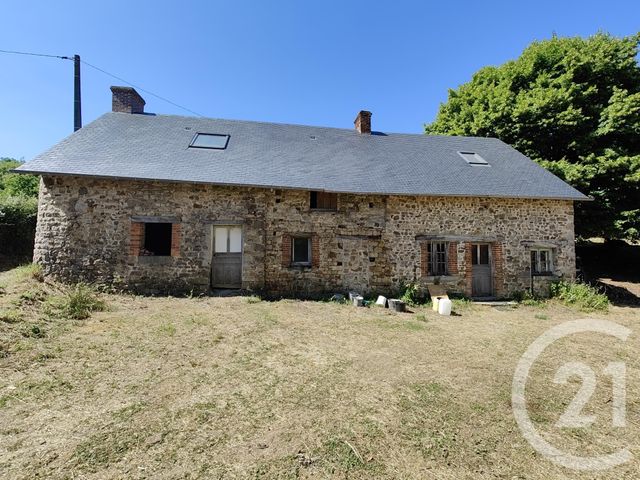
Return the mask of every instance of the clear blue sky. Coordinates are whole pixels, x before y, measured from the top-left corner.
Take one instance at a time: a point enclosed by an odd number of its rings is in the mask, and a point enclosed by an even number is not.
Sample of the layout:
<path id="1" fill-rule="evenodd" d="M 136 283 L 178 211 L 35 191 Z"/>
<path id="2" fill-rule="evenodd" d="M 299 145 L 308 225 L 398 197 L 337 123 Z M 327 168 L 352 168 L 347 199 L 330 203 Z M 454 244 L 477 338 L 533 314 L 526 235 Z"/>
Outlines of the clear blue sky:
<path id="1" fill-rule="evenodd" d="M 469 80 L 475 70 L 515 58 L 531 41 L 549 38 L 554 32 L 560 36 L 588 36 L 602 29 L 620 37 L 640 31 L 640 1 L 385 1 L 201 1 L 139 1 L 54 1 L 7 2 L 3 3 L 0 49 L 29 51 L 63 55 L 81 54 L 82 59 L 206 116 L 352 128 L 358 109 L 372 110 L 373 129 L 391 132 L 421 132 L 423 124 L 432 120 L 449 89 Z M 51 59 L 0 54 L 0 156 L 29 159 L 70 134 L 73 126 L 73 62 Z M 111 109 L 109 85 L 121 83 L 83 65 L 82 80 L 84 124 Z M 188 114 L 180 109 L 143 93 L 149 112 Z"/>

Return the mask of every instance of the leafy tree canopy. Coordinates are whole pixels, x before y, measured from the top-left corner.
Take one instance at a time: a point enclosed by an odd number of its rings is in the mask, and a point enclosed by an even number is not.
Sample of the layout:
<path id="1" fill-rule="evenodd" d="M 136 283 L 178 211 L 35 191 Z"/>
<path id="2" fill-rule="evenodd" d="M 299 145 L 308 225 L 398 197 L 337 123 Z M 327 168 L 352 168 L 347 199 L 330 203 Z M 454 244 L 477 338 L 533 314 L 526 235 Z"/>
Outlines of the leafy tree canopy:
<path id="1" fill-rule="evenodd" d="M 638 63 L 639 34 L 619 39 L 603 32 L 588 38 L 557 38 L 533 43 L 515 60 L 496 67 L 486 67 L 478 71 L 469 82 L 450 92 L 447 102 L 441 105 L 436 120 L 424 127 L 427 134 L 486 136 L 497 137 L 524 153 L 578 189 L 594 198 L 595 202 L 576 202 L 576 233 L 582 236 L 603 236 L 607 238 L 640 238 L 640 67 Z"/>
<path id="2" fill-rule="evenodd" d="M 29 197 L 37 197 L 38 193 L 39 180 L 37 176 L 11 173 L 11 170 L 21 165 L 23 162 L 9 158 L 0 158 L 0 197 L 16 196 Z"/>

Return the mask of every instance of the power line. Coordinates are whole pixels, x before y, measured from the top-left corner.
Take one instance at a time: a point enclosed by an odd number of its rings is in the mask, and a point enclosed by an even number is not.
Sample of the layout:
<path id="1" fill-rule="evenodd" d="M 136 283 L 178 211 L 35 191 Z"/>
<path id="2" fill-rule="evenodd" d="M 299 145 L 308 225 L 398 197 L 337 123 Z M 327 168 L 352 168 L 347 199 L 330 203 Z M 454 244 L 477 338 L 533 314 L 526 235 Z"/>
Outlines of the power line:
<path id="1" fill-rule="evenodd" d="M 0 53 L 14 54 L 21 55 L 35 56 L 42 57 L 56 58 L 68 60 L 73 60 L 73 57 L 46 54 L 36 53 L 26 52 L 7 50 L 0 50 Z"/>
<path id="2" fill-rule="evenodd" d="M 81 59 L 81 63 L 82 63 L 100 72 L 120 81 L 125 83 L 130 86 L 155 97 L 170 104 L 193 114 L 200 117 L 204 117 L 204 115 L 187 108 L 176 103 L 168 99 L 143 88 L 132 83 L 120 77 L 108 72 L 103 69 L 89 63 Z"/>
<path id="3" fill-rule="evenodd" d="M 80 59 L 81 63 L 115 79 L 125 83 L 130 86 L 157 98 L 178 108 L 200 117 L 205 117 L 203 115 L 176 103 L 168 99 L 143 88 L 132 83 L 103 69 L 89 63 Z M 0 50 L 0 53 L 23 55 L 54 58 L 68 60 L 73 60 L 73 57 L 29 52 L 6 50 Z"/>

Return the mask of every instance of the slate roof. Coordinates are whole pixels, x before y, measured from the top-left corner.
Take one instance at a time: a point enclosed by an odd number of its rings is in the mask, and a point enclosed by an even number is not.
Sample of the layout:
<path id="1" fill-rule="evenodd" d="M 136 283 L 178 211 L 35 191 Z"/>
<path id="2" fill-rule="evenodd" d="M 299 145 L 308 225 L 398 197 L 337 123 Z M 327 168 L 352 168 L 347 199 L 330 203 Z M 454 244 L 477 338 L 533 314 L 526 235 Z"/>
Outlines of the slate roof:
<path id="1" fill-rule="evenodd" d="M 107 113 L 17 169 L 25 173 L 73 175 L 230 185 L 317 190 L 348 193 L 507 197 L 584 200 L 588 198 L 499 139 L 488 138 L 374 133 L 368 136 L 349 129 L 147 114 Z M 197 132 L 230 135 L 228 147 L 224 150 L 188 148 Z M 490 167 L 468 165 L 458 151 L 476 152 L 489 162 Z"/>

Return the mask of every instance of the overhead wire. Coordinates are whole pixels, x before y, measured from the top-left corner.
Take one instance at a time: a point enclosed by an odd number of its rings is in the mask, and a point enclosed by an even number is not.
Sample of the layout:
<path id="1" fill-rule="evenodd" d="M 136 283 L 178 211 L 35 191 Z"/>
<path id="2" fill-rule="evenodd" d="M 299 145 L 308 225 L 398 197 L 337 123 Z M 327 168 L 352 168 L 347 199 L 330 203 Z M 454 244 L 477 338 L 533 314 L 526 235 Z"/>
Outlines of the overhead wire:
<path id="1" fill-rule="evenodd" d="M 80 59 L 81 63 L 100 72 L 154 97 L 158 99 L 199 117 L 203 117 L 204 115 L 181 105 L 151 91 L 134 84 L 123 78 L 105 70 L 84 60 Z M 74 60 L 74 56 L 66 56 L 29 52 L 0 49 L 0 53 L 22 55 L 42 57 L 55 58 L 66 60 Z"/>

